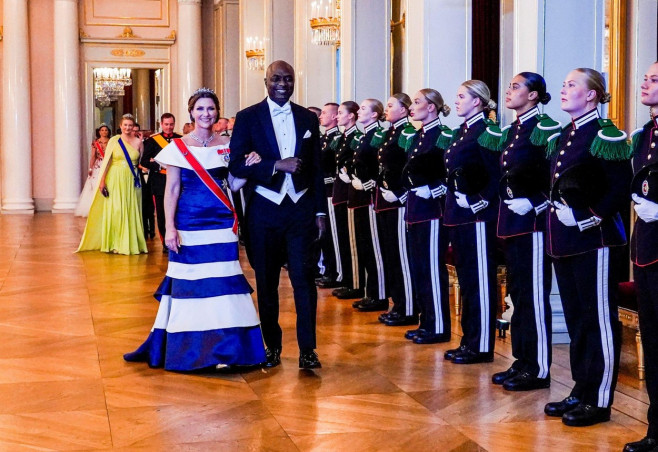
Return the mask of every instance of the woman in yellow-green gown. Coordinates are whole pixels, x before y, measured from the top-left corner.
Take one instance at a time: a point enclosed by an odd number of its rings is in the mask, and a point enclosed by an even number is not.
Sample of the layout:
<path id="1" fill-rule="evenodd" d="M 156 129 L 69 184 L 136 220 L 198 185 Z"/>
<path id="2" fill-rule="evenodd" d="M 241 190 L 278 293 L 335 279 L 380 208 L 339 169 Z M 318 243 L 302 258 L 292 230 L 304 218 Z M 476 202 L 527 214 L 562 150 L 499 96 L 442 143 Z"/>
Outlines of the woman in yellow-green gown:
<path id="1" fill-rule="evenodd" d="M 138 164 L 142 151 L 142 141 L 132 135 L 134 118 L 128 114 L 121 117 L 121 135 L 113 137 L 109 140 L 100 170 L 99 183 L 92 203 L 84 232 L 79 246 L 78 251 L 97 250 L 104 252 L 128 255 L 148 252 L 142 224 L 141 191 L 138 174 Z M 132 169 L 126 157 L 127 152 L 132 164 Z M 123 142 L 126 152 L 121 148 Z"/>

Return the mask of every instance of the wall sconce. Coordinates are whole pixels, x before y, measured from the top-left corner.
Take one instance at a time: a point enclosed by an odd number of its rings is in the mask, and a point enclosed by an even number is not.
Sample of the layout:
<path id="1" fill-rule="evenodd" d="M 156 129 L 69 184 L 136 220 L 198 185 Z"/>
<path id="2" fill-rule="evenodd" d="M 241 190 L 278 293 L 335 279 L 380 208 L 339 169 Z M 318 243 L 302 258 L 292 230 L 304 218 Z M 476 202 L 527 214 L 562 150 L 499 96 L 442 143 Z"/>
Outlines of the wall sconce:
<path id="1" fill-rule="evenodd" d="M 263 40 L 256 37 L 248 37 L 246 40 L 246 48 L 245 52 L 248 63 L 248 70 L 256 70 L 260 71 L 264 70 L 264 54 L 265 52 L 264 47 Z"/>
<path id="2" fill-rule="evenodd" d="M 340 9 L 340 0 L 321 0 L 312 2 L 311 9 L 311 13 L 310 26 L 312 30 L 312 43 L 318 45 L 340 45 L 340 22 L 341 18 Z"/>

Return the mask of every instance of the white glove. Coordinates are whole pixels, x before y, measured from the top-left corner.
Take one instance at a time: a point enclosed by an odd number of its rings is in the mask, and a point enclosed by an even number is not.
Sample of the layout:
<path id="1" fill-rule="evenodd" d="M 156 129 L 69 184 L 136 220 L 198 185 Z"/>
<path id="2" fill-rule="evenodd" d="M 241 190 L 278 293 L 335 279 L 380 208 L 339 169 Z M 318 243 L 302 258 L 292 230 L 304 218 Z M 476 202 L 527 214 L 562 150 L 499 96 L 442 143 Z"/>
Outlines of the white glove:
<path id="1" fill-rule="evenodd" d="M 634 209 L 639 217 L 644 221 L 648 223 L 658 221 L 658 204 L 641 197 L 634 193 L 632 194 L 632 198 L 635 203 Z"/>
<path id="2" fill-rule="evenodd" d="M 341 168 L 338 175 L 339 177 L 343 182 L 348 184 L 351 183 L 351 180 L 347 172 L 346 168 L 342 167 L 344 168 Z"/>
<path id="3" fill-rule="evenodd" d="M 457 191 L 454 192 L 456 199 L 457 205 L 463 208 L 470 208 L 466 195 Z"/>
<path id="4" fill-rule="evenodd" d="M 423 186 L 411 189 L 412 193 L 413 192 L 419 197 L 424 199 L 428 199 L 432 196 L 431 189 L 430 191 L 428 184 Z"/>
<path id="5" fill-rule="evenodd" d="M 380 187 L 380 190 L 384 199 L 385 200 L 390 203 L 394 203 L 394 202 L 398 201 L 398 197 L 391 191 Z"/>
<path id="6" fill-rule="evenodd" d="M 564 225 L 569 227 L 576 226 L 577 222 L 574 216 L 573 211 L 571 208 L 564 205 L 556 201 L 554 205 L 556 209 L 556 214 L 558 218 Z"/>
<path id="7" fill-rule="evenodd" d="M 370 190 L 374 188 L 376 183 L 375 182 L 374 180 L 370 179 L 362 184 L 364 190 Z"/>
<path id="8" fill-rule="evenodd" d="M 516 199 L 506 200 L 503 202 L 508 205 L 508 208 L 516 214 L 520 215 L 524 215 L 531 211 L 534 208 L 528 198 L 514 198 Z"/>
<path id="9" fill-rule="evenodd" d="M 361 191 L 365 190 L 364 189 L 363 185 L 360 179 L 355 176 L 352 180 L 351 183 L 354 189 Z"/>

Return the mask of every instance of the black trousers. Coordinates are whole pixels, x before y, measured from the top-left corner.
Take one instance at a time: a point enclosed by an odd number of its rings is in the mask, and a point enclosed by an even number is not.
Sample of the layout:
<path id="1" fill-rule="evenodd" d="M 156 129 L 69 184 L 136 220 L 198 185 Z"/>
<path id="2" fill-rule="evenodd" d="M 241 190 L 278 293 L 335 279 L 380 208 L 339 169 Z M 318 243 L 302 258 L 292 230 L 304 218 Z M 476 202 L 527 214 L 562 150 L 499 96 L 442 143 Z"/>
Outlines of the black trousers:
<path id="1" fill-rule="evenodd" d="M 449 237 L 452 244 L 458 278 L 462 293 L 462 311 L 461 322 L 463 334 L 461 344 L 476 352 L 494 352 L 494 332 L 497 300 L 496 283 L 495 243 L 496 237 L 495 233 L 496 225 L 489 222 L 477 222 L 450 227 Z"/>
<path id="2" fill-rule="evenodd" d="M 512 367 L 520 372 L 527 372 L 539 378 L 549 378 L 552 359 L 552 316 L 550 303 L 551 277 L 551 263 L 545 251 L 545 232 L 534 232 L 504 239 L 507 273 L 507 288 L 514 307 L 511 323 L 511 338 L 513 355 L 516 359 Z"/>
<path id="3" fill-rule="evenodd" d="M 608 407 L 612 406 L 619 364 L 621 328 L 618 319 L 617 291 L 618 279 L 616 265 L 611 265 L 611 249 L 605 247 L 577 255 L 554 259 L 554 266 L 570 340 L 570 360 L 572 377 L 575 384 L 570 394 L 591 405 L 601 407 Z M 616 248 L 618 253 L 622 248 Z"/>
<path id="4" fill-rule="evenodd" d="M 165 242 L 163 241 L 166 233 L 166 226 L 164 203 L 164 195 L 153 194 L 153 198 L 155 206 L 155 210 L 157 222 L 158 230 L 160 235 L 161 241 Z"/>
<path id="5" fill-rule="evenodd" d="M 415 313 L 413 297 L 413 287 L 407 238 L 405 216 L 405 206 L 395 209 L 385 210 L 376 213 L 380 239 L 381 250 L 384 266 L 386 288 L 393 301 L 392 311 L 404 316 L 411 316 Z"/>
<path id="6" fill-rule="evenodd" d="M 386 292 L 383 262 L 380 247 L 375 213 L 372 205 L 348 210 L 353 214 L 358 258 L 360 265 L 359 271 L 365 280 L 362 286 L 365 288 L 365 296 L 377 300 L 383 300 L 387 298 Z"/>
<path id="7" fill-rule="evenodd" d="M 339 281 L 338 277 L 339 273 L 337 263 L 340 262 L 339 250 L 337 246 L 338 238 L 336 234 L 336 222 L 334 209 L 331 196 L 327 200 L 327 206 L 328 212 L 326 224 L 326 232 L 320 243 L 322 254 L 320 266 L 322 270 L 321 272 L 323 276 Z"/>
<path id="8" fill-rule="evenodd" d="M 348 213 L 347 203 L 342 203 L 334 206 L 335 228 L 336 239 L 338 243 L 338 253 L 340 257 L 337 263 L 337 268 L 340 268 L 337 279 L 343 287 L 352 288 L 356 289 L 360 287 L 358 263 L 358 257 L 356 251 L 356 243 L 354 233 L 354 228 L 353 215 Z"/>
<path id="9" fill-rule="evenodd" d="M 415 296 L 420 312 L 420 328 L 436 334 L 450 333 L 451 327 L 449 301 L 449 278 L 445 262 L 448 240 L 441 220 L 436 219 L 424 222 L 408 224 L 407 230 L 413 287 Z"/>
<path id="10" fill-rule="evenodd" d="M 634 266 L 634 276 L 637 295 L 640 330 L 642 337 L 645 359 L 646 383 L 650 403 L 648 411 L 648 437 L 658 439 L 658 262 L 645 267 Z"/>
<path id="11" fill-rule="evenodd" d="M 155 234 L 154 200 L 152 195 L 151 186 L 145 179 L 140 169 L 140 180 L 142 187 L 142 214 L 143 226 L 145 238 Z"/>
<path id="12" fill-rule="evenodd" d="M 254 194 L 249 203 L 246 216 L 249 233 L 248 247 L 251 264 L 255 272 L 259 313 L 264 341 L 268 348 L 280 348 L 282 343 L 282 331 L 278 321 L 279 317 L 279 295 L 278 290 L 281 268 L 287 261 L 289 275 L 292 286 L 297 318 L 297 339 L 300 350 L 316 349 L 316 325 L 317 293 L 314 281 L 314 270 L 317 259 L 314 241 L 317 236 L 317 229 L 312 196 L 304 195 L 295 204 L 287 195 L 279 206 L 258 194 Z"/>

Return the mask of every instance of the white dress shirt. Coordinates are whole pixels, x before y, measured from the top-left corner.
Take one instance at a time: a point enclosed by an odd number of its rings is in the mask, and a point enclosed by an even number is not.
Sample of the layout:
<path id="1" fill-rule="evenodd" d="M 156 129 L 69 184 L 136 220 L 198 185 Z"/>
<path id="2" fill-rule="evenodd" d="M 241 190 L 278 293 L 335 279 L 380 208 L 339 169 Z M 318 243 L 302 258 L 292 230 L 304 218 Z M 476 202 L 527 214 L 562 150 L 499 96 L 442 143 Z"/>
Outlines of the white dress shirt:
<path id="1" fill-rule="evenodd" d="M 296 142 L 296 134 L 294 122 L 291 110 L 290 102 L 286 102 L 283 106 L 279 106 L 268 97 L 267 101 L 281 158 L 282 159 L 294 157 Z M 306 192 L 307 188 L 296 193 L 292 180 L 292 174 L 286 173 L 285 178 L 280 191 L 276 192 L 259 185 L 256 186 L 255 191 L 262 196 L 279 206 L 287 194 L 295 204 Z"/>

